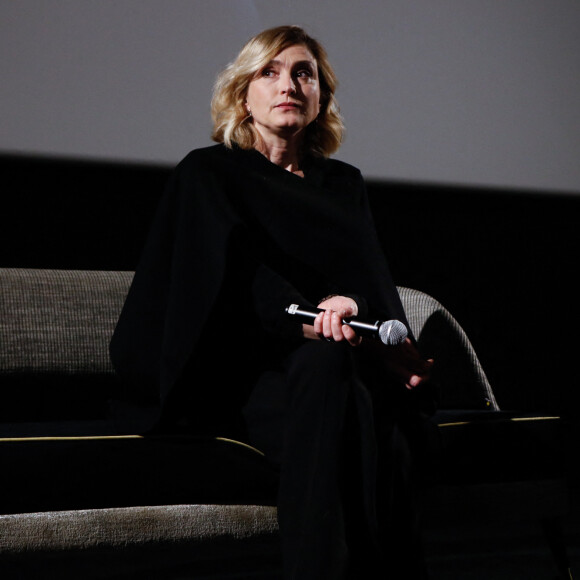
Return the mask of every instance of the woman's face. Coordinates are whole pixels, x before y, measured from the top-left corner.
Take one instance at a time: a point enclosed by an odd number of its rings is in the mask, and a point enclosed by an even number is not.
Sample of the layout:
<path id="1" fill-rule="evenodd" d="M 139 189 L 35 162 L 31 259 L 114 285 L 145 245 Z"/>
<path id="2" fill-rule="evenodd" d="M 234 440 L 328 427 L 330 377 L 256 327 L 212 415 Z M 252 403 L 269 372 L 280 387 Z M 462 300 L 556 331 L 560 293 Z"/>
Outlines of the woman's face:
<path id="1" fill-rule="evenodd" d="M 249 85 L 245 105 L 253 118 L 254 126 L 265 140 L 275 137 L 292 138 L 300 135 L 309 124 L 316 119 L 320 110 L 320 89 L 317 62 L 308 49 L 302 45 L 294 45 L 280 52 L 252 79 Z"/>

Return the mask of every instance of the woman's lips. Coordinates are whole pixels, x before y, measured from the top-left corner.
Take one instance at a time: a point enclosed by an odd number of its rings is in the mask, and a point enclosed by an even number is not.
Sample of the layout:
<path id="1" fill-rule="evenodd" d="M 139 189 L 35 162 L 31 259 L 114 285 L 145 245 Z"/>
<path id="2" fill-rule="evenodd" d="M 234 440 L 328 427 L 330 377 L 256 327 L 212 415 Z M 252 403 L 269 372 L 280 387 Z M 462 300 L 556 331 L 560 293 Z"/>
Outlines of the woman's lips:
<path id="1" fill-rule="evenodd" d="M 275 109 L 276 108 L 289 109 L 299 109 L 300 105 L 296 103 L 286 102 L 276 105 Z"/>

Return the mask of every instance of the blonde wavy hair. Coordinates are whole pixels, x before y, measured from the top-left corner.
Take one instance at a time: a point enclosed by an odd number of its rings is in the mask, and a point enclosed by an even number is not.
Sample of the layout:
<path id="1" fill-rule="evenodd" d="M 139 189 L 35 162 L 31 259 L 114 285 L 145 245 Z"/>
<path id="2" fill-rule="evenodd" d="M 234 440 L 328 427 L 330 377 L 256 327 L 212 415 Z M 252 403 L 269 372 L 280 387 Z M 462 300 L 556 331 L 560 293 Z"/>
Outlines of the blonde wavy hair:
<path id="1" fill-rule="evenodd" d="M 253 149 L 261 139 L 244 105 L 250 82 L 275 56 L 290 46 L 303 45 L 309 50 L 317 62 L 321 96 L 320 112 L 316 120 L 307 127 L 303 146 L 306 152 L 318 156 L 327 157 L 339 148 L 343 138 L 344 126 L 334 94 L 338 84 L 336 76 L 328 60 L 326 52 L 320 43 L 311 37 L 299 26 L 281 26 L 260 32 L 246 43 L 235 60 L 226 67 L 217 77 L 211 104 L 211 113 L 214 126 L 212 136 L 214 140 L 231 148 L 234 143 L 243 149 Z"/>

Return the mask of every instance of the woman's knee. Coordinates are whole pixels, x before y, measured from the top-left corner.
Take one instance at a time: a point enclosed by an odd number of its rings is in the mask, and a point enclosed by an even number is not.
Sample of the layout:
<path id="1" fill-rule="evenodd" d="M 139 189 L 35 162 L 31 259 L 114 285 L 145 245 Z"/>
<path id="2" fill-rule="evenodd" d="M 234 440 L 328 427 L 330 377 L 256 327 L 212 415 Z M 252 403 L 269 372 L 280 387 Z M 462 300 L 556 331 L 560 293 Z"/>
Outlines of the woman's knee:
<path id="1" fill-rule="evenodd" d="M 288 362 L 287 385 L 290 405 L 297 404 L 303 405 L 308 404 L 324 406 L 333 405 L 342 406 L 351 387 L 354 369 L 352 357 L 349 351 L 352 347 L 342 343 L 335 343 L 323 341 L 310 341 L 298 349 Z"/>

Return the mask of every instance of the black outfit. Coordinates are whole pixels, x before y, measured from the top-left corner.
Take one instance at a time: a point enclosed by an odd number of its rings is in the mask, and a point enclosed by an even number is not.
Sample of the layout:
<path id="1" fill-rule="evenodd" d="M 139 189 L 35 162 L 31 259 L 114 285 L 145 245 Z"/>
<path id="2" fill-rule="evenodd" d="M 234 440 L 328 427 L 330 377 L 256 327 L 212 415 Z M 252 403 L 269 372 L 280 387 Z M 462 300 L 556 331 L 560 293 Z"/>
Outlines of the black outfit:
<path id="1" fill-rule="evenodd" d="M 411 572 L 417 562 L 414 540 L 402 529 L 413 520 L 411 514 L 396 515 L 393 506 L 407 506 L 398 492 L 408 490 L 408 440 L 420 414 L 419 395 L 389 380 L 368 352 L 342 344 L 303 340 L 301 325 L 284 312 L 291 302 L 314 308 L 328 294 L 350 295 L 358 302 L 360 315 L 407 322 L 374 229 L 362 178 L 358 169 L 339 161 L 314 158 L 303 161 L 304 179 L 273 164 L 259 153 L 219 145 L 193 151 L 179 164 L 168 185 L 111 344 L 112 362 L 128 384 L 127 399 L 139 405 L 142 429 L 156 424 L 247 438 L 280 467 L 279 514 L 286 578 L 342 578 L 348 566 L 356 576 L 358 563 L 371 561 L 379 553 L 405 560 L 407 578 L 422 577 Z"/>

